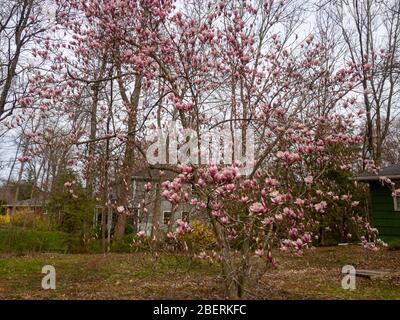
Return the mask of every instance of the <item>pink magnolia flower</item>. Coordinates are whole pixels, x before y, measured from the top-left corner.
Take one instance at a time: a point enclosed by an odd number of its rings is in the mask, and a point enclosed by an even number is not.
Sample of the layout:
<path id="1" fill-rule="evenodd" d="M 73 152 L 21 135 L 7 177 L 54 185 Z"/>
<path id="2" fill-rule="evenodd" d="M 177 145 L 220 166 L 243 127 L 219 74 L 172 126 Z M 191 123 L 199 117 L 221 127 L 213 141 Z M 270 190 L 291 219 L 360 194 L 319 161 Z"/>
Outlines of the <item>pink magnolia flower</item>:
<path id="1" fill-rule="evenodd" d="M 124 206 L 119 206 L 116 208 L 118 213 L 123 213 L 125 210 Z"/>
<path id="2" fill-rule="evenodd" d="M 121 133 L 119 133 L 116 135 L 117 139 L 119 139 L 121 141 L 125 141 L 126 139 L 125 135 Z"/>
<path id="3" fill-rule="evenodd" d="M 236 239 L 237 237 L 237 233 L 235 229 L 229 229 L 228 232 L 228 240 L 232 241 Z"/>
<path id="4" fill-rule="evenodd" d="M 256 249 L 255 251 L 255 255 L 259 256 L 260 257 L 264 256 L 265 252 L 263 248 L 259 249 Z"/>
<path id="5" fill-rule="evenodd" d="M 220 220 L 221 224 L 226 225 L 229 221 L 227 217 L 226 216 L 222 216 Z"/>
<path id="6" fill-rule="evenodd" d="M 309 185 L 311 185 L 313 182 L 313 177 L 312 176 L 308 176 L 304 178 L 305 183 Z"/>
<path id="7" fill-rule="evenodd" d="M 270 217 L 266 218 L 262 221 L 260 222 L 264 225 L 267 226 L 271 225 L 274 221 L 274 218 Z"/>
<path id="8" fill-rule="evenodd" d="M 23 163 L 29 161 L 30 158 L 27 156 L 20 156 L 19 155 L 18 160 Z"/>
<path id="9" fill-rule="evenodd" d="M 187 174 L 191 173 L 193 170 L 193 168 L 184 164 L 178 166 L 182 173 Z"/>
<path id="10" fill-rule="evenodd" d="M 169 239 L 173 239 L 176 240 L 176 236 L 175 233 L 171 232 L 169 232 L 168 231 L 167 236 Z"/>
<path id="11" fill-rule="evenodd" d="M 205 181 L 203 179 L 199 178 L 197 182 L 197 185 L 201 188 L 203 188 L 205 185 Z"/>
<path id="12" fill-rule="evenodd" d="M 227 192 L 229 193 L 233 193 L 235 190 L 236 189 L 234 184 L 228 184 L 227 186 L 226 184 L 226 188 L 225 186 Z"/>
<path id="13" fill-rule="evenodd" d="M 298 249 L 301 249 L 303 246 L 303 242 L 299 237 L 296 241 L 296 245 Z"/>
<path id="14" fill-rule="evenodd" d="M 285 207 L 283 210 L 284 215 L 290 217 L 294 217 L 296 216 L 294 212 L 291 208 Z"/>
<path id="15" fill-rule="evenodd" d="M 297 206 L 302 207 L 304 206 L 305 202 L 304 200 L 297 198 L 295 202 L 294 202 Z"/>
<path id="16" fill-rule="evenodd" d="M 298 234 L 298 229 L 294 227 L 290 229 L 289 232 L 289 236 L 294 239 L 297 238 Z"/>
<path id="17" fill-rule="evenodd" d="M 311 240 L 312 239 L 310 234 L 309 233 L 305 233 L 302 238 L 302 240 L 306 243 L 310 242 Z"/>
<path id="18" fill-rule="evenodd" d="M 317 212 L 324 213 L 327 206 L 327 205 L 326 201 L 322 201 L 319 203 L 314 205 L 314 207 Z"/>
<path id="19" fill-rule="evenodd" d="M 146 182 L 148 183 L 145 183 L 144 188 L 146 192 L 149 192 L 152 188 L 152 184 L 150 182 Z"/>
<path id="20" fill-rule="evenodd" d="M 250 207 L 250 212 L 252 213 L 259 214 L 264 213 L 268 210 L 264 207 L 264 205 L 259 202 L 255 202 L 257 203 L 253 203 Z"/>
<path id="21" fill-rule="evenodd" d="M 395 197 L 400 197 L 400 189 L 397 189 L 393 191 L 392 196 Z"/>
<path id="22" fill-rule="evenodd" d="M 315 36 L 311 35 L 307 37 L 306 42 L 307 44 L 311 44 L 313 42 L 314 38 L 314 37 Z"/>
<path id="23" fill-rule="evenodd" d="M 353 201 L 351 204 L 352 207 L 357 207 L 358 206 L 360 202 L 358 201 Z"/>
<path id="24" fill-rule="evenodd" d="M 140 238 L 144 238 L 146 235 L 145 231 L 139 231 L 137 234 L 138 237 Z"/>

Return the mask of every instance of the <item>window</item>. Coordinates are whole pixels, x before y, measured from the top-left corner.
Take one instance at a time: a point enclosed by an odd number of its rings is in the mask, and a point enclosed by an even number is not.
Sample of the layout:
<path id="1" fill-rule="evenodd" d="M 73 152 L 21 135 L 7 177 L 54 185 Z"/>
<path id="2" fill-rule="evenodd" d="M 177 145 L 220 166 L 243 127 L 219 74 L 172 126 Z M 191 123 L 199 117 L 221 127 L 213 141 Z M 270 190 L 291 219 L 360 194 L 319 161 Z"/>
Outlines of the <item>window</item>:
<path id="1" fill-rule="evenodd" d="M 189 222 L 189 212 L 182 212 L 182 220 L 186 222 Z"/>
<path id="2" fill-rule="evenodd" d="M 172 214 L 171 213 L 170 211 L 164 211 L 163 216 L 163 223 L 167 225 L 168 224 L 170 223 Z"/>
<path id="3" fill-rule="evenodd" d="M 400 196 L 396 196 L 392 198 L 394 198 L 394 210 L 396 211 L 400 211 Z"/>

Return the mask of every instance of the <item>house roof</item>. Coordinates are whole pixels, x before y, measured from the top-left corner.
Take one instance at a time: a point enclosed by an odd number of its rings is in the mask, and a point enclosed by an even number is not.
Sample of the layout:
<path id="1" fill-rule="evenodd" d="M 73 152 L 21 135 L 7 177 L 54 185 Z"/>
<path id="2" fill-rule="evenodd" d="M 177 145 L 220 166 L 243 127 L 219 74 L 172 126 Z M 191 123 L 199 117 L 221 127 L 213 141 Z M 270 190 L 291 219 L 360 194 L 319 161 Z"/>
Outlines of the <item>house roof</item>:
<path id="1" fill-rule="evenodd" d="M 384 177 L 395 180 L 400 179 L 400 164 L 394 164 L 396 165 L 392 165 L 382 168 L 377 175 L 365 172 L 353 178 L 353 180 L 358 181 L 371 181 L 378 180 L 383 177 Z"/>
<path id="2" fill-rule="evenodd" d="M 2 205 L 2 207 L 42 207 L 44 206 L 43 200 L 41 199 L 33 198 L 35 199 L 30 199 L 20 200 L 15 203 L 11 203 Z"/>
<path id="3" fill-rule="evenodd" d="M 161 177 L 160 171 L 163 172 L 162 179 L 163 180 L 170 180 L 174 179 L 177 175 L 176 169 L 172 168 L 165 168 L 165 170 L 163 170 L 152 168 L 145 168 L 134 173 L 132 179 L 137 180 L 144 180 L 159 181 Z"/>

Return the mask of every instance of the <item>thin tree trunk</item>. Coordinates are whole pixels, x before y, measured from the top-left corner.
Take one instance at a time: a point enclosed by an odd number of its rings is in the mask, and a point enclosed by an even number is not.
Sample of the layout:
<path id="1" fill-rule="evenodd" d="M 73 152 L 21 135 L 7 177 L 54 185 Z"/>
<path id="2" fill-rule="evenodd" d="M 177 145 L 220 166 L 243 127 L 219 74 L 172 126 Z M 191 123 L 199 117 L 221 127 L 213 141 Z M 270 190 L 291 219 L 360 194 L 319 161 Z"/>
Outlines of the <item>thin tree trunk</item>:
<path id="1" fill-rule="evenodd" d="M 122 167 L 122 173 L 120 197 L 120 203 L 126 210 L 118 215 L 114 235 L 114 239 L 117 241 L 121 240 L 125 233 L 126 220 L 127 214 L 130 209 L 131 186 L 132 182 L 131 179 L 133 174 L 134 164 L 135 136 L 134 131 L 136 127 L 137 117 L 137 112 L 139 103 L 142 84 L 142 74 L 137 74 L 135 80 L 134 90 L 131 97 L 129 105 L 131 109 L 128 115 L 128 133 L 124 159 Z M 120 78 L 119 79 L 119 86 L 123 100 L 127 100 L 124 87 Z"/>

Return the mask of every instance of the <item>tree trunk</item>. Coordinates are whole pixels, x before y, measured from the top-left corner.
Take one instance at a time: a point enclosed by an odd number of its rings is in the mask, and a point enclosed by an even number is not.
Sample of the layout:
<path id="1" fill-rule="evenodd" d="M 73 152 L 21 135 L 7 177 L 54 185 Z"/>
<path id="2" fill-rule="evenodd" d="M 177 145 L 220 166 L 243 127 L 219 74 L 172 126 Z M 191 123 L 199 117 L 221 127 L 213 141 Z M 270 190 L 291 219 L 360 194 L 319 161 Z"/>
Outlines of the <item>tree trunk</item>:
<path id="1" fill-rule="evenodd" d="M 155 187 L 155 196 L 153 213 L 152 220 L 151 239 L 157 240 L 158 238 L 159 228 L 161 209 L 161 195 L 160 191 L 161 185 L 161 179 L 160 179 Z"/>
<path id="2" fill-rule="evenodd" d="M 142 74 L 136 75 L 134 90 L 129 103 L 130 109 L 128 113 L 128 132 L 124 159 L 122 169 L 122 173 L 120 197 L 120 204 L 124 207 L 125 211 L 118 214 L 114 235 L 114 240 L 117 241 L 121 240 L 125 233 L 126 217 L 128 210 L 130 210 L 130 204 L 132 177 L 134 166 L 135 136 L 136 137 L 135 133 L 137 117 L 137 111 L 139 103 L 142 83 Z M 119 78 L 119 85 L 121 94 L 125 103 L 127 103 L 127 98 L 121 78 Z"/>

